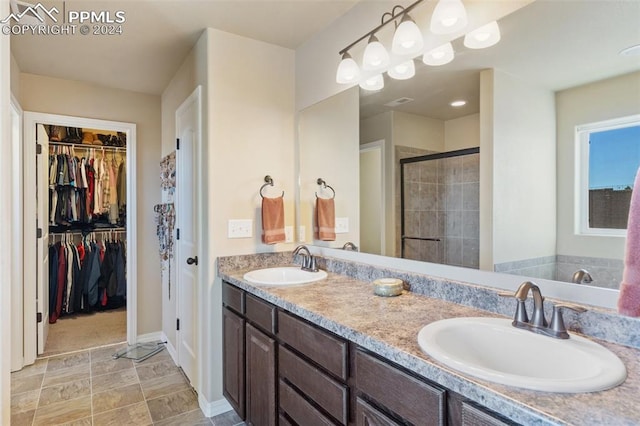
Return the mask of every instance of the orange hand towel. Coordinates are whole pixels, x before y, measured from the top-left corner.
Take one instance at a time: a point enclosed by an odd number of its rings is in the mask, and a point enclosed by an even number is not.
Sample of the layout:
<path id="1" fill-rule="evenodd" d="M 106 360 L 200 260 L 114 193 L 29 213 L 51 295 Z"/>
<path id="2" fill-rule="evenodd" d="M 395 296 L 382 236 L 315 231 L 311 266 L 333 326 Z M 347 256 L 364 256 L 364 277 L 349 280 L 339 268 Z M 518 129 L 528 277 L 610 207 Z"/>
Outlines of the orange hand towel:
<path id="1" fill-rule="evenodd" d="M 318 233 L 318 239 L 324 241 L 333 241 L 336 239 L 335 226 L 335 207 L 334 198 L 328 199 L 316 197 L 316 221 Z"/>
<path id="2" fill-rule="evenodd" d="M 275 198 L 262 197 L 262 220 L 263 232 L 262 239 L 265 244 L 273 244 L 285 242 L 286 239 L 284 225 L 284 200 L 282 196 Z"/>

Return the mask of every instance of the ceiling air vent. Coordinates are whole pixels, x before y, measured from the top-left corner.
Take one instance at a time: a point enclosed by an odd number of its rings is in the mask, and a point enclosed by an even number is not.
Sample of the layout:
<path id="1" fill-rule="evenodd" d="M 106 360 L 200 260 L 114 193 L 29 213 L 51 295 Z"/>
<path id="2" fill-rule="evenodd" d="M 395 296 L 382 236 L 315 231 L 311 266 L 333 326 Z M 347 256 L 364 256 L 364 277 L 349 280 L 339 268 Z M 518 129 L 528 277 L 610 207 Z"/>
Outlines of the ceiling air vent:
<path id="1" fill-rule="evenodd" d="M 412 98 L 407 97 L 403 97 L 392 101 L 385 104 L 383 105 L 390 107 L 394 107 L 407 103 L 414 101 L 414 99 Z"/>

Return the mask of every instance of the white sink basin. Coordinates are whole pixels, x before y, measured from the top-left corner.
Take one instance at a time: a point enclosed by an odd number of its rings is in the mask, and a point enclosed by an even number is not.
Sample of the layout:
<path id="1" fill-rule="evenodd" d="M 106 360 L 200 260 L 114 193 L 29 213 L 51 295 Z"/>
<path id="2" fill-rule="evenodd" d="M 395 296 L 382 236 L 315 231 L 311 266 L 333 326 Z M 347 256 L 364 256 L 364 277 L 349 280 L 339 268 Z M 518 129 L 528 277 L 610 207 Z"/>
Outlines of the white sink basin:
<path id="1" fill-rule="evenodd" d="M 300 267 L 275 267 L 249 271 L 242 277 L 247 281 L 257 284 L 273 286 L 283 286 L 305 284 L 321 280 L 327 277 L 327 274 L 323 269 L 316 272 L 303 271 Z"/>
<path id="2" fill-rule="evenodd" d="M 573 393 L 600 391 L 620 385 L 627 377 L 625 366 L 615 354 L 593 341 L 572 334 L 570 339 L 557 339 L 512 327 L 510 319 L 490 318 L 453 318 L 434 322 L 422 328 L 418 335 L 418 343 L 423 351 L 438 361 L 458 371 L 489 381 L 522 388 L 550 392 Z"/>

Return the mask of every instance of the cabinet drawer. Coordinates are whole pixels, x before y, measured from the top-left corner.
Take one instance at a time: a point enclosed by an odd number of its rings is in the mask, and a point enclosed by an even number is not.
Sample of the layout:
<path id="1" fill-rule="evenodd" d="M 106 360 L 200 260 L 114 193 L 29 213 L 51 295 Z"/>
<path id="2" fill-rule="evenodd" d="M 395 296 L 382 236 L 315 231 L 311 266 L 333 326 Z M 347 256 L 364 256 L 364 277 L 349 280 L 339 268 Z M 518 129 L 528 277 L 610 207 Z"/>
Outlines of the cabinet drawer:
<path id="1" fill-rule="evenodd" d="M 299 425 L 310 426 L 332 425 L 334 424 L 301 396 L 292 388 L 281 380 L 280 379 L 279 386 L 280 408 L 288 414 L 291 419 Z"/>
<path id="2" fill-rule="evenodd" d="M 342 385 L 338 382 L 330 378 L 317 368 L 306 362 L 290 351 L 281 346 L 279 354 L 279 367 L 280 377 L 286 379 L 309 398 L 314 401 L 336 419 L 346 425 L 348 421 L 348 392 L 346 386 Z"/>
<path id="3" fill-rule="evenodd" d="M 466 402 L 462 402 L 462 426 L 509 426 L 514 424 L 513 422 L 505 421 Z"/>
<path id="4" fill-rule="evenodd" d="M 416 425 L 445 425 L 445 391 L 427 384 L 378 359 L 358 350 L 356 354 L 356 386 L 359 391 L 366 394 L 401 417 Z"/>
<path id="5" fill-rule="evenodd" d="M 278 311 L 278 335 L 282 341 L 292 347 L 323 367 L 328 371 L 341 379 L 346 380 L 348 376 L 347 363 L 348 346 L 346 342 L 298 319 L 282 311 Z"/>
<path id="6" fill-rule="evenodd" d="M 399 426 L 399 424 L 375 408 L 366 403 L 363 399 L 357 398 L 356 413 L 356 426 Z"/>
<path id="7" fill-rule="evenodd" d="M 223 304 L 227 307 L 232 309 L 241 314 L 245 314 L 245 295 L 243 291 L 225 282 L 223 284 Z"/>
<path id="8" fill-rule="evenodd" d="M 276 307 L 250 294 L 246 294 L 245 304 L 246 318 L 257 326 L 270 334 L 275 334 L 275 325 Z"/>

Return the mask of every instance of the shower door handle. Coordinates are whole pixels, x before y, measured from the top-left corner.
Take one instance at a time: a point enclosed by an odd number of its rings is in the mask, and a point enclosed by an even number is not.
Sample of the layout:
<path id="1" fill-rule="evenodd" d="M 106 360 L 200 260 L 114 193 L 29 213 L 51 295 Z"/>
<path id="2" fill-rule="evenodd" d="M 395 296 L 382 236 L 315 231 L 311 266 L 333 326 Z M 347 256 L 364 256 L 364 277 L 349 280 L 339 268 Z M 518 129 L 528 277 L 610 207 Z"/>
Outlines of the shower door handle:
<path id="1" fill-rule="evenodd" d="M 192 258 L 192 257 L 187 258 L 186 263 L 189 265 L 198 265 L 198 257 L 196 256 Z"/>

